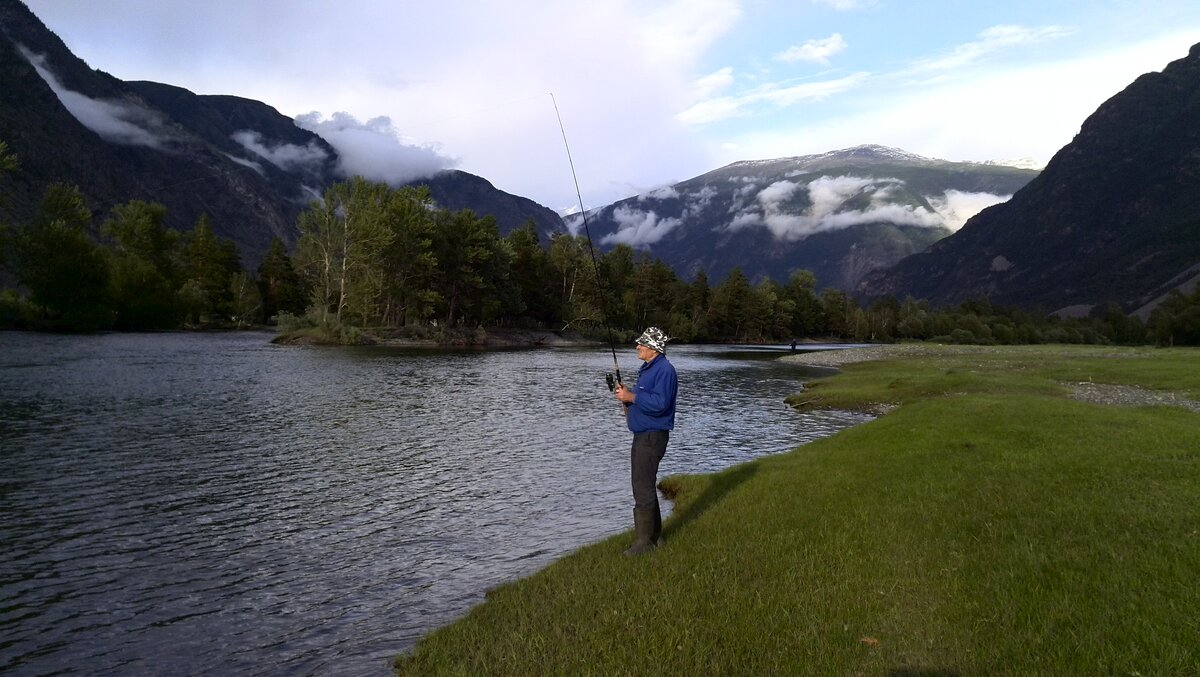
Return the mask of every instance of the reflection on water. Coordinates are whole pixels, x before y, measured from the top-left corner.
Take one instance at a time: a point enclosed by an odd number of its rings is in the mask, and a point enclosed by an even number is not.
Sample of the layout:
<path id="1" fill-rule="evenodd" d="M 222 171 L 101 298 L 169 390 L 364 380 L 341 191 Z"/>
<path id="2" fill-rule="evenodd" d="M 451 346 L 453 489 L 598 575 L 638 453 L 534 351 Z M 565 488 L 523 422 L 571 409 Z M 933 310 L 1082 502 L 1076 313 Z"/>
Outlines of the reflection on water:
<path id="1" fill-rule="evenodd" d="M 463 353 L 431 351 L 278 347 L 263 334 L 118 334 L 84 337 L 0 333 L 0 543 L 0 671 L 33 674 L 82 670 L 91 674 L 388 674 L 390 658 L 482 600 L 486 589 L 534 571 L 580 546 L 629 528 L 628 431 L 603 379 L 612 357 L 607 348 Z M 660 475 L 711 471 L 789 448 L 865 419 L 849 413 L 794 413 L 782 401 L 807 374 L 801 368 L 716 348 L 681 346 L 670 351 L 682 384 L 677 423 Z M 621 353 L 622 374 L 636 374 L 636 357 Z"/>

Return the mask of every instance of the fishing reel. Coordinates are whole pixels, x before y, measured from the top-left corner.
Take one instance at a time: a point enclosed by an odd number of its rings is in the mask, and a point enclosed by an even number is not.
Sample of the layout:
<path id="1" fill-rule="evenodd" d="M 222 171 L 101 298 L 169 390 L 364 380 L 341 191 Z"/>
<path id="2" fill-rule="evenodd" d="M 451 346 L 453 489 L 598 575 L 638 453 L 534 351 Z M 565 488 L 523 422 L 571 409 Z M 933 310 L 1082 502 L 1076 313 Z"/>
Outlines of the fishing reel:
<path id="1" fill-rule="evenodd" d="M 612 373 L 606 373 L 606 380 L 608 388 L 611 392 L 615 392 L 615 389 L 617 381 Z"/>

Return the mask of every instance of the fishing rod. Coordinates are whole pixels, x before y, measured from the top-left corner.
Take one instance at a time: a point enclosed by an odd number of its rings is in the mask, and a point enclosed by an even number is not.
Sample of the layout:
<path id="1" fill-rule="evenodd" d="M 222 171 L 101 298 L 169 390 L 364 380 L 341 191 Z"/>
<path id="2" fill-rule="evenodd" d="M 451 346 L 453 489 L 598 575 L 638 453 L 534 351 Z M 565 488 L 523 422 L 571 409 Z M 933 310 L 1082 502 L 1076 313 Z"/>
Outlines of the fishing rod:
<path id="1" fill-rule="evenodd" d="M 604 315 L 604 321 L 614 365 L 614 373 L 606 373 L 606 379 L 609 390 L 614 392 L 617 385 L 623 385 L 616 353 L 612 330 L 609 324 L 609 315 L 607 308 L 606 297 L 600 281 L 600 272 L 588 226 L 587 213 L 582 200 L 580 189 L 561 116 L 554 95 L 550 92 L 562 136 L 575 186 L 585 233 L 592 262 L 594 267 L 597 290 L 601 306 L 601 311 Z M 627 411 L 628 404 L 623 402 L 623 410 Z"/>

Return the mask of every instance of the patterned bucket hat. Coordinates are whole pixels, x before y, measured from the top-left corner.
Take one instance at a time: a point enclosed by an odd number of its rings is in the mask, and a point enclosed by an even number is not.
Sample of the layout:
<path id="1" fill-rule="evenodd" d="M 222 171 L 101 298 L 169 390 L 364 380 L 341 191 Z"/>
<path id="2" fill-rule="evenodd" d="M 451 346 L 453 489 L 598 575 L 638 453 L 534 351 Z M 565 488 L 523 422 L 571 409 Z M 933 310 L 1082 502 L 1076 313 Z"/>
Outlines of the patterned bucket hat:
<path id="1" fill-rule="evenodd" d="M 651 326 L 646 329 L 640 337 L 636 339 L 636 343 L 651 348 L 657 352 L 665 354 L 666 347 L 666 343 L 671 340 L 661 329 Z"/>

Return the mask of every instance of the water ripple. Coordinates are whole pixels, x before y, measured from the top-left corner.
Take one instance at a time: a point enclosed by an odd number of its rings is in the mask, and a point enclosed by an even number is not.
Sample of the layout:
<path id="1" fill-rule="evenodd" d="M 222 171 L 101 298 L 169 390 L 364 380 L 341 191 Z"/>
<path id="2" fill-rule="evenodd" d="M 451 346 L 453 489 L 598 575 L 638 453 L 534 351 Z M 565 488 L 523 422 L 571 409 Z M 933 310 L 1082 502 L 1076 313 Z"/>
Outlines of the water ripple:
<path id="1" fill-rule="evenodd" d="M 388 674 L 390 660 L 426 632 L 465 613 L 491 587 L 535 571 L 559 556 L 629 527 L 628 432 L 602 377 L 612 358 L 607 350 L 470 353 L 276 347 L 262 334 L 154 334 L 77 337 L 2 333 L 0 339 L 0 507 L 0 535 L 0 671 L 34 675 L 86 670 L 95 674 Z M 806 374 L 796 367 L 687 346 L 672 353 L 682 384 L 679 417 L 661 474 L 707 472 L 789 448 L 865 419 L 853 414 L 791 412 L 781 401 Z M 630 375 L 637 371 L 631 354 L 623 359 Z"/>

